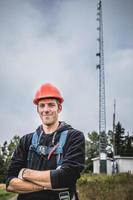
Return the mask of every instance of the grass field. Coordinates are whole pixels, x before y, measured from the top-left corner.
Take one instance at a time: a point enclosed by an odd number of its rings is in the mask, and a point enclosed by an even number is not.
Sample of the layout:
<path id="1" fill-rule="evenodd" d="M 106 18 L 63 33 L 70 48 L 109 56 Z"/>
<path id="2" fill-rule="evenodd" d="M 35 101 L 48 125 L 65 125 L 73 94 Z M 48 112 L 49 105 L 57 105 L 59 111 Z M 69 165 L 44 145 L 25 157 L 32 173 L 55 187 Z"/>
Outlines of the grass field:
<path id="1" fill-rule="evenodd" d="M 17 194 L 7 192 L 5 188 L 5 184 L 0 184 L 0 200 L 8 200 L 14 196 Z"/>

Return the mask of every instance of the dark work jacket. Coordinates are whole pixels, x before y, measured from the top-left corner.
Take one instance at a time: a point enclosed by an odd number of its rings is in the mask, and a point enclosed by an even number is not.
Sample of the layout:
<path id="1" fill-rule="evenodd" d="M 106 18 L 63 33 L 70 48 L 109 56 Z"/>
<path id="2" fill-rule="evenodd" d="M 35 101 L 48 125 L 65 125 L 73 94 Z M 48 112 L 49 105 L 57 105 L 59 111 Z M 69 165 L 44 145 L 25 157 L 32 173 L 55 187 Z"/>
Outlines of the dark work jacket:
<path id="1" fill-rule="evenodd" d="M 68 130 L 67 138 L 65 144 L 63 148 L 63 157 L 62 164 L 60 169 L 57 169 L 56 156 L 54 153 L 48 161 L 47 156 L 43 157 L 43 159 L 38 161 L 38 166 L 34 166 L 33 169 L 38 170 L 46 170 L 50 170 L 51 181 L 52 187 L 53 189 L 62 188 L 69 188 L 69 192 L 70 192 L 72 196 L 74 192 L 77 179 L 80 177 L 80 173 L 83 169 L 84 167 L 85 155 L 85 141 L 83 133 L 79 131 L 74 129 L 69 125 L 62 121 L 59 127 L 56 132 L 55 141 L 54 143 L 57 144 L 59 141 L 60 135 L 62 131 Z M 22 137 L 13 155 L 10 166 L 8 170 L 7 181 L 7 185 L 8 185 L 11 179 L 15 177 L 18 177 L 19 171 L 23 168 L 27 168 L 27 158 L 32 139 L 32 137 L 34 133 L 30 133 Z M 18 200 L 58 200 L 59 198 L 59 191 L 55 191 L 45 190 L 43 191 L 35 192 L 24 194 L 19 194 L 18 196 Z M 54 133 L 49 134 L 45 134 L 43 131 L 43 133 L 40 140 L 40 144 L 46 146 L 51 146 Z M 37 130 L 36 130 L 38 134 L 43 130 L 41 126 L 43 125 L 39 126 Z M 43 169 L 42 168 L 42 163 L 43 165 Z"/>

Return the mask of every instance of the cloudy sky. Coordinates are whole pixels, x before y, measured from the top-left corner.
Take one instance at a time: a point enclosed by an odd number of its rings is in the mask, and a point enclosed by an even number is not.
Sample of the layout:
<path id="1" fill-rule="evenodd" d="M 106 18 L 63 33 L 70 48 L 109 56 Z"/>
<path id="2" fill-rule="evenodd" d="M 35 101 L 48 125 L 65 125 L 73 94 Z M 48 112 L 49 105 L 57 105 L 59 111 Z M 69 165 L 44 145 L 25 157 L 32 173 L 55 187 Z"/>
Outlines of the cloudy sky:
<path id="1" fill-rule="evenodd" d="M 35 92 L 42 83 L 46 82 L 50 82 L 59 87 L 65 100 L 60 118 L 69 123 L 74 127 L 81 130 L 86 134 L 91 131 L 98 130 L 98 72 L 96 69 L 97 59 L 95 55 L 98 49 L 98 43 L 96 39 L 98 36 L 96 16 L 97 11 L 96 9 L 98 0 L 11 0 L 0 0 L 0 143 L 6 140 L 10 140 L 15 134 L 22 136 L 24 134 L 34 131 L 41 122 L 36 112 L 36 108 L 32 103 Z M 131 133 L 133 132 L 133 91 L 132 87 L 133 83 L 133 0 L 103 0 L 104 39 L 105 63 L 106 91 L 106 112 L 107 130 L 112 128 L 112 120 L 114 97 L 116 100 L 116 121 L 120 121 L 125 129 Z"/>

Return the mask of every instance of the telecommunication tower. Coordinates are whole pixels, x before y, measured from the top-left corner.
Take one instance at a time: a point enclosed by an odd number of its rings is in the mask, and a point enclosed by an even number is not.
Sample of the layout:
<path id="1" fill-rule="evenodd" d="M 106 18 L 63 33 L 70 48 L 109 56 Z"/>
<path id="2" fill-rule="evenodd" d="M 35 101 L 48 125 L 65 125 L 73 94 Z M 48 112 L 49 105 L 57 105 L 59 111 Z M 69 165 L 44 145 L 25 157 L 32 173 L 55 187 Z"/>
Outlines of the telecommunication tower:
<path id="1" fill-rule="evenodd" d="M 99 62 L 96 67 L 98 70 L 99 68 L 99 148 L 100 166 L 100 173 L 105 173 L 107 172 L 106 159 L 106 147 L 107 143 L 106 132 L 106 114 L 105 97 L 105 82 L 104 65 L 104 52 L 103 35 L 103 27 L 102 10 L 102 2 L 103 1 L 99 0 L 97 7 L 97 20 L 99 24 L 98 28 L 97 26 L 98 33 L 99 31 L 99 36 L 97 39 L 99 43 L 99 51 L 96 55 L 99 59 L 98 58 Z"/>

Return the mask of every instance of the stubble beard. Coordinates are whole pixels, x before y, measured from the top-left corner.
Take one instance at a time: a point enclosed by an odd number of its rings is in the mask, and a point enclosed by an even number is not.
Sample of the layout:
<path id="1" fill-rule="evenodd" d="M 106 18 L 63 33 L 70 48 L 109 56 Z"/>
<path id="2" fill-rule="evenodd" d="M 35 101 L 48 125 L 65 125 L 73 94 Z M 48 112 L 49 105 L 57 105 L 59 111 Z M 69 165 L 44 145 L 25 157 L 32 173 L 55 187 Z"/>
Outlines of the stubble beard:
<path id="1" fill-rule="evenodd" d="M 53 125 L 57 122 L 58 119 L 57 116 L 52 116 L 52 120 L 51 117 L 50 115 L 50 117 L 48 116 L 47 115 L 46 119 L 43 120 L 43 124 L 49 127 Z"/>

